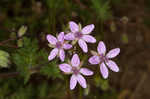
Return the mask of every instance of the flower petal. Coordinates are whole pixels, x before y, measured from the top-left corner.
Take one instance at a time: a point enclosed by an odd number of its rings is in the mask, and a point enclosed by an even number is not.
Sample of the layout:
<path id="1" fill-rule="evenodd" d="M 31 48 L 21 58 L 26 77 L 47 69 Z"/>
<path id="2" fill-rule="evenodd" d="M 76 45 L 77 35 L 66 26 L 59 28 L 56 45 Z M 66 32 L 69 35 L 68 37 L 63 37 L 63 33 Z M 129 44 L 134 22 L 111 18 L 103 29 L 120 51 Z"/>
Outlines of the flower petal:
<path id="1" fill-rule="evenodd" d="M 116 48 L 111 50 L 107 53 L 106 57 L 111 58 L 113 58 L 117 56 L 120 52 L 120 48 Z"/>
<path id="2" fill-rule="evenodd" d="M 119 72 L 119 68 L 115 62 L 111 60 L 108 60 L 106 63 L 109 68 L 113 71 L 115 72 Z"/>
<path id="3" fill-rule="evenodd" d="M 57 41 L 57 39 L 53 36 L 49 34 L 48 33 L 47 38 L 48 42 L 53 45 L 55 45 Z"/>
<path id="4" fill-rule="evenodd" d="M 63 63 L 65 64 L 60 64 L 59 66 L 60 70 L 66 73 L 70 73 L 72 69 L 72 68 L 69 64 Z"/>
<path id="5" fill-rule="evenodd" d="M 99 64 L 100 63 L 100 59 L 99 56 L 94 56 L 90 57 L 88 61 L 90 62 L 88 63 L 95 64 Z"/>
<path id="6" fill-rule="evenodd" d="M 71 60 L 71 62 L 72 66 L 77 67 L 80 65 L 80 60 L 78 54 L 74 54 Z"/>
<path id="7" fill-rule="evenodd" d="M 106 47 L 103 41 L 100 41 L 97 48 L 99 54 L 102 55 L 100 54 L 105 54 L 106 52 Z"/>
<path id="8" fill-rule="evenodd" d="M 71 21 L 70 20 L 69 25 L 71 32 L 75 33 L 75 32 L 79 31 L 79 27 L 75 22 Z"/>
<path id="9" fill-rule="evenodd" d="M 75 38 L 75 37 L 73 33 L 69 33 L 67 34 L 66 34 L 64 38 L 66 39 L 64 40 L 74 40 Z"/>
<path id="10" fill-rule="evenodd" d="M 70 79 L 70 88 L 72 91 L 75 87 L 77 83 L 77 77 L 74 75 L 72 75 Z"/>
<path id="11" fill-rule="evenodd" d="M 89 35 L 85 35 L 81 38 L 84 40 L 89 43 L 95 43 L 96 41 L 96 40 L 93 36 Z"/>
<path id="12" fill-rule="evenodd" d="M 63 42 L 64 42 L 64 32 L 63 32 L 59 33 L 59 35 L 57 37 L 58 41 Z"/>
<path id="13" fill-rule="evenodd" d="M 80 74 L 81 73 L 86 76 L 89 76 L 93 75 L 93 71 L 90 70 L 86 68 L 81 68 L 80 70 Z"/>
<path id="14" fill-rule="evenodd" d="M 88 34 L 93 31 L 94 27 L 94 24 L 91 24 L 86 26 L 82 29 L 81 33 L 82 32 L 84 34 Z"/>
<path id="15" fill-rule="evenodd" d="M 100 66 L 100 71 L 104 79 L 108 78 L 108 70 L 105 64 L 103 62 Z"/>
<path id="16" fill-rule="evenodd" d="M 87 45 L 85 41 L 81 39 L 78 41 L 79 46 L 82 48 L 83 52 L 87 53 L 88 51 Z"/>
<path id="17" fill-rule="evenodd" d="M 59 52 L 59 56 L 61 61 L 63 62 L 65 58 L 65 53 L 63 49 L 60 49 Z"/>
<path id="18" fill-rule="evenodd" d="M 71 44 L 67 44 L 67 43 L 63 45 L 63 47 L 66 51 L 67 50 L 72 48 L 72 45 Z"/>
<path id="19" fill-rule="evenodd" d="M 58 49 L 56 48 L 54 48 L 50 53 L 49 57 L 48 55 L 48 60 L 50 61 L 55 58 L 58 53 Z"/>
<path id="20" fill-rule="evenodd" d="M 77 80 L 82 87 L 85 88 L 87 87 L 85 78 L 81 75 L 79 73 L 77 76 Z"/>

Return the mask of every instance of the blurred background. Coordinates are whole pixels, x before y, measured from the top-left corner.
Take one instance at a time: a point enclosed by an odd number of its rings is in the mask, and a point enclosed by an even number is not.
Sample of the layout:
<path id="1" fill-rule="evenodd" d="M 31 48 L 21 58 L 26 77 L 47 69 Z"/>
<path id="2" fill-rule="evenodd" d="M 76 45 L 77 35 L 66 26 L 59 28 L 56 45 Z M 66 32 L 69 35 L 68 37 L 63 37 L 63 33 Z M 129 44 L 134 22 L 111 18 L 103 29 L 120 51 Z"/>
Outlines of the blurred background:
<path id="1" fill-rule="evenodd" d="M 150 0 L 0 0 L 0 99 L 150 99 L 150 76 L 149 78 L 150 70 L 150 4 Z M 96 50 L 98 41 L 103 40 L 107 46 L 107 50 L 118 47 L 120 47 L 121 51 L 120 55 L 114 59 L 120 68 L 120 72 L 116 73 L 110 71 L 109 79 L 104 80 L 99 72 L 98 66 L 90 65 L 87 60 L 91 55 L 89 51 L 87 55 L 78 49 L 77 51 L 80 55 L 81 59 L 84 59 L 85 66 L 98 73 L 91 77 L 87 77 L 88 88 L 82 89 L 78 84 L 75 89 L 76 90 L 70 91 L 69 86 L 69 76 L 62 73 L 58 68 L 58 63 L 61 63 L 57 59 L 51 62 L 48 62 L 47 56 L 52 49 L 48 47 L 48 43 L 45 37 L 48 33 L 55 35 L 62 31 L 68 31 L 68 22 L 72 20 L 83 25 L 84 26 L 88 24 L 94 24 L 95 28 L 92 34 L 97 40 L 97 44 L 88 44 L 89 50 Z"/>

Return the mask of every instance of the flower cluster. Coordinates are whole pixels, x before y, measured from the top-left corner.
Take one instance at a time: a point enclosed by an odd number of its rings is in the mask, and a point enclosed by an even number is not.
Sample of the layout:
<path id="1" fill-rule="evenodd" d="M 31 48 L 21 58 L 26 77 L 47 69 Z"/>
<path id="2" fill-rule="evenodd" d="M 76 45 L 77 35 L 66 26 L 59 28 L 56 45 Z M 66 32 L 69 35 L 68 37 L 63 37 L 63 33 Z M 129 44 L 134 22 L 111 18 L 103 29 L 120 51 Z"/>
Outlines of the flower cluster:
<path id="1" fill-rule="evenodd" d="M 69 23 L 70 32 L 66 34 L 63 32 L 59 33 L 59 34 L 57 37 L 57 38 L 49 34 L 47 35 L 47 39 L 50 47 L 54 48 L 50 53 L 48 59 L 49 61 L 53 60 L 57 55 L 63 63 L 65 59 L 65 51 L 63 50 L 68 50 L 72 48 L 73 48 L 76 43 L 77 42 L 79 46 L 85 54 L 86 53 L 88 52 L 88 48 L 87 43 L 96 43 L 96 39 L 92 36 L 90 34 L 93 30 L 94 29 L 94 25 L 92 24 L 85 26 L 82 30 L 81 25 L 77 25 L 75 22 L 71 21 Z M 92 51 L 92 55 L 94 55 L 88 59 L 90 60 L 88 60 L 90 64 L 99 64 L 100 68 L 100 71 L 104 79 L 108 78 L 108 68 L 115 72 L 119 72 L 119 68 L 115 62 L 111 60 L 113 58 L 117 56 L 120 52 L 120 48 L 116 48 L 111 50 L 106 54 L 106 47 L 103 41 L 100 41 L 98 45 L 97 50 L 99 52 Z M 82 66 L 83 60 L 81 63 L 78 54 L 73 54 L 71 61 L 69 60 L 68 59 L 68 63 L 64 63 L 60 64 L 59 67 L 60 70 L 66 74 L 72 74 L 71 78 L 70 79 L 70 89 L 73 90 L 78 82 L 83 88 L 86 88 L 87 86 L 85 78 L 81 75 L 88 76 L 89 76 L 93 75 L 93 71 L 90 70 L 86 68 L 81 68 Z M 72 41 L 71 45 L 70 43 L 69 45 L 69 41 Z"/>

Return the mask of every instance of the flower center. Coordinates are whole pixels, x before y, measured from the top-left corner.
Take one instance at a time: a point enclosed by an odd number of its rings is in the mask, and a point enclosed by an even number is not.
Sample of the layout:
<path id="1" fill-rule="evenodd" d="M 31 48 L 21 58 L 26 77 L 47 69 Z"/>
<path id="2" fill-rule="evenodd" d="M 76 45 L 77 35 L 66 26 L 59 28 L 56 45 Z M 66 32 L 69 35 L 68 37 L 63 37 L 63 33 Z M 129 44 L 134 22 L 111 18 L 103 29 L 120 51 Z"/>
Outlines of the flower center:
<path id="1" fill-rule="evenodd" d="M 75 68 L 77 67 L 72 67 L 72 70 L 75 75 L 79 74 L 79 69 Z"/>
<path id="2" fill-rule="evenodd" d="M 77 38 L 81 38 L 83 36 L 81 32 L 77 32 L 73 35 Z"/>
<path id="3" fill-rule="evenodd" d="M 103 62 L 107 62 L 108 60 L 108 59 L 105 55 L 101 54 L 100 56 L 100 60 Z"/>
<path id="4" fill-rule="evenodd" d="M 58 48 L 61 48 L 62 46 L 61 42 L 58 41 L 56 44 L 57 49 Z"/>

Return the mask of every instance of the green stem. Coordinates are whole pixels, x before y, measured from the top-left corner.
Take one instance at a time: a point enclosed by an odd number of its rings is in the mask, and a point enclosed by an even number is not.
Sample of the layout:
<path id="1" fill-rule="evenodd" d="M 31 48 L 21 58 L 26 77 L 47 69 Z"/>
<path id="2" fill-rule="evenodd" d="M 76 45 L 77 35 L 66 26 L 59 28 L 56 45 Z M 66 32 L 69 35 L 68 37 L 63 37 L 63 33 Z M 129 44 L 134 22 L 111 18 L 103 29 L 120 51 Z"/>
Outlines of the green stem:
<path id="1" fill-rule="evenodd" d="M 67 99 L 71 99 L 71 95 L 69 85 L 69 81 L 68 77 L 65 77 L 66 81 L 67 94 Z"/>
<path id="2" fill-rule="evenodd" d="M 79 99 L 82 99 L 82 89 L 79 85 Z"/>

